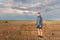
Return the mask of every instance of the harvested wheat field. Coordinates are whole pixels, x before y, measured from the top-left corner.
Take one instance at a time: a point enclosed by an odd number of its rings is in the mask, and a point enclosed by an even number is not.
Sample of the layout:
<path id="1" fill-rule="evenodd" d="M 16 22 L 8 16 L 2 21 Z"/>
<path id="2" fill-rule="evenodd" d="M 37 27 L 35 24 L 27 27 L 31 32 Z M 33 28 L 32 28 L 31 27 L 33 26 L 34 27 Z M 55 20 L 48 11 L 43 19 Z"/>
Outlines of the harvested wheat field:
<path id="1" fill-rule="evenodd" d="M 55 21 L 57 20 L 53 21 L 55 20 L 49 20 L 43 21 L 43 38 L 41 38 L 37 37 L 37 30 L 36 25 L 36 21 L 28 20 L 0 20 L 0 40 L 60 40 L 60 21 Z"/>

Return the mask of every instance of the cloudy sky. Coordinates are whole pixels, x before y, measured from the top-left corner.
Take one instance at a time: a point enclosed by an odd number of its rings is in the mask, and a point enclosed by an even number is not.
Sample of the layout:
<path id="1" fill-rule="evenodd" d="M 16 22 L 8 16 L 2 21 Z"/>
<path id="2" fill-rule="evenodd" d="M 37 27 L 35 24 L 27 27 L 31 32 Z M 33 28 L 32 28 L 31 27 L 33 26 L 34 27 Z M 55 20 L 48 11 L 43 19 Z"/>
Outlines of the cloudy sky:
<path id="1" fill-rule="evenodd" d="M 0 20 L 36 20 L 37 16 L 36 18 L 36 14 L 39 10 L 40 11 L 42 16 L 44 20 L 60 20 L 60 0 L 0 0 Z"/>

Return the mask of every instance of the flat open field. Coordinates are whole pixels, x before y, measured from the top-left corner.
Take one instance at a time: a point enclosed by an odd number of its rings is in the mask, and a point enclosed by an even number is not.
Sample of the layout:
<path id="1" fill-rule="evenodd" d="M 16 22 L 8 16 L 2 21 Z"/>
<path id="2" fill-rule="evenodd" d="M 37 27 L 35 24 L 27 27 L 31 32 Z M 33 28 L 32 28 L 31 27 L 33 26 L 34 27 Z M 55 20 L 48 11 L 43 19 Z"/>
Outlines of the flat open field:
<path id="1" fill-rule="evenodd" d="M 60 40 L 60 21 L 55 21 L 57 20 L 53 21 L 55 20 L 49 20 L 43 21 L 43 38 L 41 38 L 37 37 L 37 30 L 36 25 L 36 21 L 26 20 L 0 20 L 0 40 Z"/>

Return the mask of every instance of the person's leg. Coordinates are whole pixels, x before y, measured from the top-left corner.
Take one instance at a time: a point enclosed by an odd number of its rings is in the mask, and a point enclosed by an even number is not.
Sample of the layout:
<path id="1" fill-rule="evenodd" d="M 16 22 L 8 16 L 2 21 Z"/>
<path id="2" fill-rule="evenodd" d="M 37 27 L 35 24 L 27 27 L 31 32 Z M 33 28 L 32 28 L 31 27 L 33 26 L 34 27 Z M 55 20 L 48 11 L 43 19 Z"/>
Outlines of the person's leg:
<path id="1" fill-rule="evenodd" d="M 42 38 L 43 37 L 42 30 L 43 29 L 38 29 L 38 37 Z"/>
<path id="2" fill-rule="evenodd" d="M 38 30 L 38 35 L 40 35 L 40 29 L 38 27 L 37 32 Z"/>
<path id="3" fill-rule="evenodd" d="M 42 29 L 38 30 L 40 31 L 40 36 L 43 36 Z"/>

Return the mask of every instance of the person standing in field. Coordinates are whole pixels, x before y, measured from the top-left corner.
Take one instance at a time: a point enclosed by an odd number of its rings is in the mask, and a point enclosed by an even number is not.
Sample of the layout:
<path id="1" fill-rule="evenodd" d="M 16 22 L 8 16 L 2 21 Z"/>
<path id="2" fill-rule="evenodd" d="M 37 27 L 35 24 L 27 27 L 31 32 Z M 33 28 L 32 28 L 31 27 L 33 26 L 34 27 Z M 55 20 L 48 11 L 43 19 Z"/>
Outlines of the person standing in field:
<path id="1" fill-rule="evenodd" d="M 37 14 L 37 27 L 38 33 L 38 37 L 42 38 L 42 20 L 41 13 L 39 11 Z"/>

